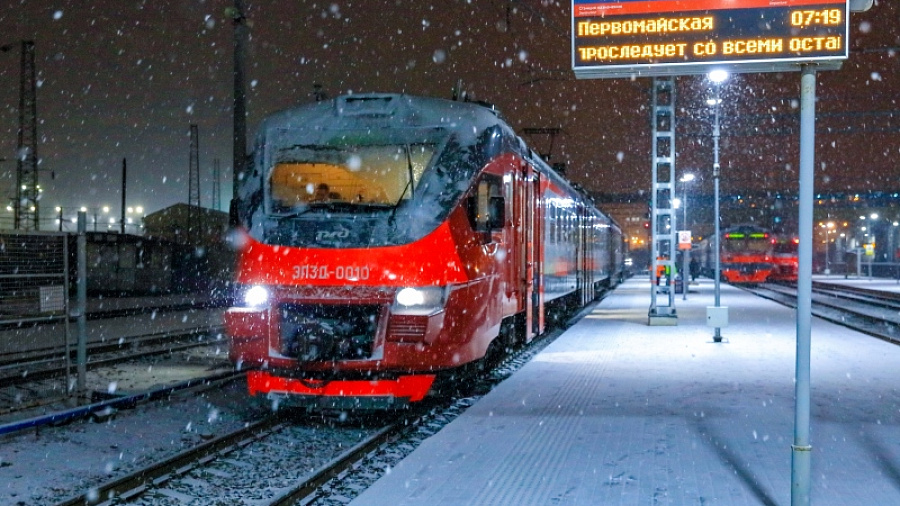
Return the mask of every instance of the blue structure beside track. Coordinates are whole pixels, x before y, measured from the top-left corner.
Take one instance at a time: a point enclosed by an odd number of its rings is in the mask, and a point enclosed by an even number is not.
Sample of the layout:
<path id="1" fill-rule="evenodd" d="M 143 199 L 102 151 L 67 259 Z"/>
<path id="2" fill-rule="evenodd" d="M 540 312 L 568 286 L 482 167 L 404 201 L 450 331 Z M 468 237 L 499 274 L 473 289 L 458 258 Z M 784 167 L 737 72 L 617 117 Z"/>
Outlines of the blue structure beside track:
<path id="1" fill-rule="evenodd" d="M 707 279 L 691 287 L 688 301 L 677 301 L 679 319 L 677 327 L 648 327 L 649 281 L 642 277 L 630 279 L 521 369 L 399 463 L 353 501 L 351 505 L 540 505 L 671 504 L 773 505 L 790 503 L 796 335 L 796 311 L 727 285 L 722 286 L 722 305 L 730 307 L 729 326 L 722 329 L 723 343 L 714 343 L 705 321 L 706 306 L 713 305 L 713 283 Z M 811 355 L 812 505 L 900 504 L 900 347 L 814 317 Z M 863 286 L 878 282 L 860 279 L 853 283 Z"/>

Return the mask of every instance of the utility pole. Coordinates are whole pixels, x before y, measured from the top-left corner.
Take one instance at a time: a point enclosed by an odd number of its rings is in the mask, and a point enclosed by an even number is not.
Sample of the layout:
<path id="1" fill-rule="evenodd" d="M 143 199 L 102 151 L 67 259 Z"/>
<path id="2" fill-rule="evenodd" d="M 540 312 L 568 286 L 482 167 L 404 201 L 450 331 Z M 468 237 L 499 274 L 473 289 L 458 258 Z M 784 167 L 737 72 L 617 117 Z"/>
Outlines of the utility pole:
<path id="1" fill-rule="evenodd" d="M 212 188 L 212 193 L 211 208 L 218 211 L 221 211 L 221 200 L 220 165 L 220 160 L 216 157 L 213 161 Z"/>
<path id="2" fill-rule="evenodd" d="M 189 188 L 188 205 L 200 208 L 199 170 L 199 157 L 198 134 L 198 126 L 194 124 L 190 124 L 190 143 L 189 166 Z"/>
<path id="3" fill-rule="evenodd" d="M 246 152 L 246 98 L 244 80 L 244 60 L 248 31 L 242 0 L 235 0 L 231 12 L 234 29 L 233 45 L 234 49 L 234 59 L 233 76 L 234 80 L 233 103 L 233 186 L 232 199 L 237 198 L 239 185 L 244 176 Z"/>
<path id="4" fill-rule="evenodd" d="M 126 158 L 123 158 L 122 163 L 122 174 L 121 205 L 120 232 L 123 236 L 126 231 L 126 201 L 127 179 L 127 165 Z"/>
<path id="5" fill-rule="evenodd" d="M 199 179 L 199 158 L 198 135 L 198 126 L 193 123 L 190 127 L 190 143 L 189 166 L 189 185 L 188 208 L 187 230 L 188 238 L 191 239 L 194 237 L 193 230 L 197 223 L 196 217 L 199 215 L 200 202 Z"/>
<path id="6" fill-rule="evenodd" d="M 17 143 L 17 170 L 15 199 L 13 203 L 14 217 L 14 229 L 19 230 L 39 230 L 39 205 L 40 189 L 38 184 L 37 149 L 36 77 L 35 64 L 35 50 L 34 41 L 21 41 L 20 99 L 19 104 L 19 123 Z M 6 52 L 15 47 L 10 44 L 0 47 L 0 51 Z"/>

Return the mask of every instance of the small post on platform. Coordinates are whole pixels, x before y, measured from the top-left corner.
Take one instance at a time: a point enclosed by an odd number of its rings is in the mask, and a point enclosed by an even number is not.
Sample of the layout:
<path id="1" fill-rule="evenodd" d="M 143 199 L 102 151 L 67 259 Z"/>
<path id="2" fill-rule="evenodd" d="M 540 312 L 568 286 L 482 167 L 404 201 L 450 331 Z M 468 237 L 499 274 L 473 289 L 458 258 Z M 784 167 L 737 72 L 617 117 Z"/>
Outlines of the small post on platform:
<path id="1" fill-rule="evenodd" d="M 816 74 L 814 65 L 806 64 L 802 66 L 800 106 L 800 148 L 798 276 L 797 289 L 797 323 L 794 437 L 792 447 L 792 477 L 791 506 L 806 506 L 810 505 L 811 471 L 810 419 L 810 362 L 811 340 L 811 298 L 812 276 L 813 234 L 815 122 L 815 96 Z"/>
<path id="2" fill-rule="evenodd" d="M 86 392 L 86 344 L 87 340 L 86 333 L 86 285 L 87 281 L 86 236 L 86 211 L 79 211 L 77 217 L 77 242 L 76 246 L 77 262 L 77 291 L 75 312 L 77 319 L 77 379 L 76 383 L 77 393 L 80 395 Z"/>

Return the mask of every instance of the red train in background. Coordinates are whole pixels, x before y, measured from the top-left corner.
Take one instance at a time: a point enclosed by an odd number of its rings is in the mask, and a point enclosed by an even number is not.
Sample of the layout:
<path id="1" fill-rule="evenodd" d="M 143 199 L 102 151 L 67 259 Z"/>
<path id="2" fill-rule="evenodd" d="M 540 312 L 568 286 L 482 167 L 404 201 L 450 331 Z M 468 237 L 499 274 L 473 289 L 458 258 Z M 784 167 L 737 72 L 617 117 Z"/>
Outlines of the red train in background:
<path id="1" fill-rule="evenodd" d="M 767 229 L 754 225 L 738 225 L 721 231 L 721 243 L 720 264 L 721 280 L 729 283 L 753 285 L 770 281 L 789 282 L 797 282 L 797 240 L 780 238 Z M 705 276 L 714 277 L 714 241 L 707 237 L 700 244 L 700 252 L 701 271 Z"/>
<path id="2" fill-rule="evenodd" d="M 798 254 L 799 238 L 795 237 L 787 237 L 783 238 L 779 237 L 773 243 L 773 269 L 768 279 L 769 282 L 792 283 L 796 284 L 798 276 Z"/>
<path id="3" fill-rule="evenodd" d="M 623 238 L 619 227 L 592 204 L 591 200 L 548 167 L 488 105 L 391 94 L 347 95 L 272 115 L 260 125 L 251 165 L 231 212 L 236 224 L 238 306 L 227 309 L 225 322 L 231 341 L 230 357 L 241 366 L 253 368 L 248 374 L 249 393 L 266 396 L 275 403 L 337 409 L 401 407 L 453 386 L 460 372 L 476 368 L 512 346 L 536 338 L 556 319 L 594 300 L 600 291 L 616 284 L 624 274 Z"/>

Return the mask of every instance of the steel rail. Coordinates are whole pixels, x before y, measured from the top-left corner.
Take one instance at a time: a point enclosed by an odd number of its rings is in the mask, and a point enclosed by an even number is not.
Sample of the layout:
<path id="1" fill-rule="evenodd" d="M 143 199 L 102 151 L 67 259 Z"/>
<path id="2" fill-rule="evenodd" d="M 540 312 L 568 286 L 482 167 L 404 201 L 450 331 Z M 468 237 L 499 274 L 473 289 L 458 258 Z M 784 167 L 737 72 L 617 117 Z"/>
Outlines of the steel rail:
<path id="1" fill-rule="evenodd" d="M 422 421 L 423 417 L 419 417 L 416 421 L 407 425 L 403 420 L 398 421 L 381 429 L 361 442 L 318 469 L 310 476 L 285 493 L 271 501 L 268 506 L 290 506 L 314 494 L 325 484 L 367 457 L 387 445 L 392 443 L 401 432 L 414 426 Z"/>
<path id="2" fill-rule="evenodd" d="M 15 373 L 0 377 L 0 385 L 11 386 L 61 376 L 66 373 L 65 365 L 36 370 L 27 368 L 39 365 L 45 365 L 57 362 L 64 362 L 64 358 L 44 358 L 27 362 L 8 364 L 0 367 L 0 371 L 16 371 Z M 185 343 L 158 348 L 148 349 L 130 353 L 123 356 L 89 360 L 86 365 L 88 369 L 95 369 L 101 367 L 129 361 L 139 358 L 164 354 L 180 351 L 187 349 L 215 344 L 213 341 Z M 124 351 L 123 348 L 131 348 L 137 344 L 144 345 L 161 344 L 181 338 L 186 338 L 213 332 L 222 327 L 205 327 L 191 330 L 183 333 L 171 332 L 164 335 L 151 334 L 147 336 L 156 336 L 137 343 L 131 340 L 121 344 L 107 344 L 93 349 L 91 353 L 110 353 L 116 351 Z"/>
<path id="3" fill-rule="evenodd" d="M 861 295 L 870 298 L 893 303 L 900 303 L 900 292 L 889 292 L 881 290 L 823 282 L 813 282 L 813 289 L 822 293 L 833 293 L 839 296 L 855 295 Z"/>
<path id="4" fill-rule="evenodd" d="M 283 425 L 280 415 L 273 415 L 179 453 L 173 456 L 96 487 L 86 494 L 79 494 L 56 504 L 56 506 L 78 506 L 88 504 L 114 504 L 120 501 L 130 501 L 151 489 L 173 478 L 184 474 L 198 465 L 213 460 L 217 457 L 248 445 L 273 433 L 278 432 Z"/>
<path id="5" fill-rule="evenodd" d="M 133 407 L 139 403 L 151 401 L 168 397 L 174 392 L 200 387 L 211 388 L 234 380 L 244 376 L 247 371 L 230 371 L 228 372 L 200 378 L 195 378 L 175 385 L 131 395 L 110 399 L 81 406 L 67 410 L 0 425 L 0 435 L 18 432 L 26 429 L 55 424 L 62 424 L 108 410 Z"/>
<path id="6" fill-rule="evenodd" d="M 894 344 L 900 345 L 900 333 L 886 333 L 862 324 L 859 320 L 872 324 L 879 324 L 897 329 L 900 328 L 900 318 L 890 319 L 885 317 L 892 316 L 876 310 L 888 308 L 892 309 L 891 305 L 885 305 L 882 301 L 853 299 L 858 303 L 870 306 L 869 308 L 853 308 L 839 302 L 830 303 L 814 298 L 811 311 L 813 315 L 822 319 Z M 766 285 L 752 288 L 748 287 L 743 288 L 756 295 L 773 301 L 789 307 L 796 308 L 796 291 L 789 287 L 782 285 Z M 820 295 L 834 296 L 832 284 L 825 293 L 819 289 L 813 291 Z M 829 311 L 838 315 L 829 314 Z M 884 291 L 878 294 L 883 295 Z"/>
<path id="7" fill-rule="evenodd" d="M 225 328 L 220 325 L 204 325 L 197 327 L 171 330 L 134 336 L 115 340 L 88 343 L 88 352 L 95 353 L 118 351 L 127 346 L 130 347 L 161 342 L 184 336 L 191 336 L 206 333 L 222 332 Z M 8 369 L 30 364 L 37 364 L 65 360 L 65 353 L 62 346 L 56 346 L 30 350 L 25 352 L 7 353 L 0 356 L 0 370 Z M 74 359 L 75 352 L 71 352 L 70 357 Z"/>

